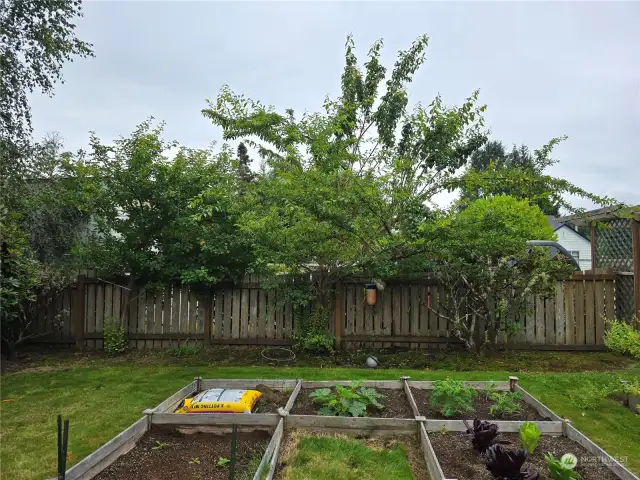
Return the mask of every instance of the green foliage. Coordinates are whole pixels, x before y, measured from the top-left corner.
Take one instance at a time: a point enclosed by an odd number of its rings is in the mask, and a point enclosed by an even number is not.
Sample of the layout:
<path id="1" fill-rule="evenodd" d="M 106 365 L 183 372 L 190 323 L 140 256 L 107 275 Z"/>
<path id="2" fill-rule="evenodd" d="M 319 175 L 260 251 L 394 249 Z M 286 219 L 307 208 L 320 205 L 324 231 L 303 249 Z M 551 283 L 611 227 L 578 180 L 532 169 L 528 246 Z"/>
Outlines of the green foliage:
<path id="1" fill-rule="evenodd" d="M 526 313 L 527 304 L 526 300 L 529 295 L 552 293 L 556 280 L 566 277 L 573 269 L 564 259 L 550 259 L 543 248 L 528 248 L 525 241 L 533 239 L 553 239 L 553 231 L 538 207 L 529 205 L 527 201 L 502 195 L 473 201 L 460 211 L 455 207 L 448 214 L 420 227 L 426 242 L 431 239 L 426 248 L 431 259 L 431 267 L 448 291 L 451 305 L 442 317 L 450 322 L 458 338 L 462 339 L 469 350 L 475 350 L 496 342 L 500 331 L 510 334 L 516 331 L 515 319 Z M 476 322 L 481 317 L 487 329 L 486 338 L 481 338 L 478 345 L 475 338 Z M 474 315 L 467 315 L 470 310 Z"/>
<path id="2" fill-rule="evenodd" d="M 84 57 L 92 55 L 91 45 L 75 38 L 75 19 L 82 16 L 80 0 L 4 0 L 0 12 L 0 30 L 3 38 L 0 44 L 0 64 L 2 69 L 0 95 L 0 132 L 1 166 L 5 168 L 4 162 L 17 158 L 7 158 L 5 148 L 10 145 L 17 146 L 28 140 L 31 130 L 31 119 L 29 103 L 29 94 L 38 89 L 44 94 L 52 96 L 55 82 L 61 79 L 61 71 L 63 64 L 77 56 Z"/>
<path id="3" fill-rule="evenodd" d="M 604 338 L 604 342 L 608 349 L 618 353 L 628 355 L 634 358 L 640 358 L 640 331 L 636 330 L 632 324 L 622 321 L 614 320 L 608 322 L 608 328 Z"/>
<path id="4" fill-rule="evenodd" d="M 577 462 L 576 457 L 570 454 L 566 454 L 561 457 L 561 459 L 556 459 L 551 453 L 547 453 L 544 455 L 549 471 L 549 475 L 552 480 L 569 480 L 582 478 L 578 473 L 573 470 Z"/>
<path id="5" fill-rule="evenodd" d="M 451 417 L 459 413 L 467 413 L 473 411 L 473 401 L 477 394 L 476 390 L 471 387 L 466 387 L 463 381 L 458 381 L 448 377 L 447 379 L 434 382 L 429 402 L 431 407 L 439 409 L 442 414 L 446 417 Z"/>
<path id="6" fill-rule="evenodd" d="M 353 382 L 350 386 L 346 387 L 339 385 L 334 386 L 335 392 L 328 388 L 317 389 L 309 395 L 313 402 L 319 403 L 323 406 L 318 410 L 318 415 L 331 416 L 349 416 L 356 417 L 365 416 L 367 408 L 370 406 L 380 409 L 385 407 L 377 401 L 384 396 L 372 388 L 362 387 L 360 382 Z"/>
<path id="7" fill-rule="evenodd" d="M 229 465 L 231 461 L 230 459 L 223 457 L 219 457 L 219 458 L 216 463 L 216 466 L 224 468 L 225 467 Z"/>
<path id="8" fill-rule="evenodd" d="M 502 394 L 498 393 L 495 394 L 490 398 L 494 401 L 490 407 L 490 414 L 495 417 L 502 418 L 509 415 L 512 415 L 520 411 L 521 408 L 519 403 L 522 399 L 522 395 L 518 392 L 507 392 Z"/>
<path id="9" fill-rule="evenodd" d="M 308 318 L 302 319 L 299 323 L 293 337 L 296 343 L 296 347 L 302 350 L 319 354 L 328 353 L 333 353 L 335 341 L 334 337 L 330 336 L 328 332 L 329 322 L 331 319 L 331 312 L 318 304 L 311 313 Z"/>
<path id="10" fill-rule="evenodd" d="M 104 323 L 104 349 L 111 355 L 117 355 L 122 353 L 126 350 L 128 342 L 127 334 L 125 328 L 120 324 L 120 319 L 116 319 L 106 315 Z"/>
<path id="11" fill-rule="evenodd" d="M 163 350 L 163 355 L 167 356 L 178 357 L 182 357 L 198 355 L 201 351 L 201 347 L 197 345 L 180 345 L 172 347 Z"/>
<path id="12" fill-rule="evenodd" d="M 541 433 L 539 429 L 535 423 L 529 421 L 525 421 L 521 426 L 519 431 L 519 435 L 521 443 L 523 447 L 528 453 L 532 454 L 535 450 L 539 442 L 540 437 Z"/>
<path id="13" fill-rule="evenodd" d="M 622 393 L 623 393 L 636 396 L 640 396 L 640 378 L 637 378 L 637 377 L 632 380 L 626 383 L 621 387 Z"/>
<path id="14" fill-rule="evenodd" d="M 616 387 L 611 383 L 598 383 L 586 381 L 577 382 L 575 387 L 570 389 L 567 394 L 571 402 L 577 407 L 583 410 L 593 410 L 599 408 L 606 399 L 615 392 Z"/>
<path id="15" fill-rule="evenodd" d="M 161 450 L 161 449 L 169 447 L 171 444 L 162 442 L 158 440 L 155 440 L 155 446 L 152 447 L 152 450 Z"/>

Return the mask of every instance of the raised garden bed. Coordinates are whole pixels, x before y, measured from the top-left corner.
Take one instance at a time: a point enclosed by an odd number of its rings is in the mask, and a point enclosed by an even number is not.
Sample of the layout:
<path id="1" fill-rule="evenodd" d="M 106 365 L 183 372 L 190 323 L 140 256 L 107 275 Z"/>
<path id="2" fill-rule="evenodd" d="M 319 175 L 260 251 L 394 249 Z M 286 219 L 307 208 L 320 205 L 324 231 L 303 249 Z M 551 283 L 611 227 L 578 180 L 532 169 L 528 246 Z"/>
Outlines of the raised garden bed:
<path id="1" fill-rule="evenodd" d="M 494 414 L 490 412 L 491 407 L 495 402 L 489 398 L 483 390 L 478 390 L 475 398 L 473 401 L 473 412 L 457 413 L 452 416 L 447 417 L 442 414 L 438 408 L 435 408 L 430 405 L 431 390 L 414 388 L 411 388 L 411 392 L 415 400 L 418 410 L 422 416 L 431 419 L 465 419 L 469 420 L 474 418 L 487 419 L 534 421 L 551 420 L 551 418 L 542 416 L 533 406 L 528 404 L 524 399 L 518 399 L 514 400 L 520 408 L 519 412 L 504 414 Z"/>
<path id="2" fill-rule="evenodd" d="M 447 432 L 445 433 L 430 433 L 429 438 L 439 462 L 446 477 L 461 480 L 493 480 L 494 478 L 488 470 L 482 457 L 472 446 L 469 440 L 458 433 Z M 530 465 L 534 471 L 540 473 L 540 480 L 549 478 L 547 464 L 543 455 L 548 452 L 559 458 L 566 453 L 572 453 L 579 459 L 575 471 L 581 475 L 584 480 L 614 480 L 618 478 L 608 467 L 599 462 L 598 458 L 578 444 L 563 436 L 556 436 L 542 435 L 534 453 L 529 455 L 524 465 Z M 518 434 L 507 433 L 501 434 L 500 439 L 512 442 L 507 447 L 515 450 L 521 448 Z"/>
<path id="3" fill-rule="evenodd" d="M 98 480 L 110 480 L 135 478 L 142 480 L 170 479 L 175 478 L 226 480 L 229 476 L 229 465 L 225 460 L 231 459 L 231 434 L 218 434 L 202 433 L 184 434 L 174 428 L 154 427 L 138 441 L 134 448 L 111 464 L 94 478 Z M 235 479 L 239 480 L 252 478 L 272 436 L 266 431 L 238 432 L 235 474 Z"/>
<path id="4" fill-rule="evenodd" d="M 67 471 L 67 480 L 99 478 L 227 478 L 228 471 L 215 465 L 220 457 L 228 458 L 224 452 L 230 451 L 230 431 L 235 424 L 242 439 L 237 467 L 254 480 L 283 478 L 406 478 L 395 470 L 385 474 L 384 462 L 389 461 L 404 472 L 398 445 L 406 449 L 411 478 L 424 478 L 427 471 L 431 480 L 490 478 L 479 455 L 459 435 L 467 429 L 461 420 L 445 419 L 438 412 L 425 408 L 435 383 L 426 381 L 412 381 L 404 377 L 396 381 L 362 381 L 367 393 L 376 392 L 384 396 L 378 399 L 386 408 L 356 412 L 367 416 L 316 416 L 318 408 L 308 396 L 316 389 L 325 389 L 325 395 L 353 383 L 349 381 L 257 380 L 203 380 L 198 378 L 153 409 L 145 410 L 144 417 Z M 543 437 L 531 460 L 544 479 L 547 471 L 538 464 L 547 450 L 558 456 L 570 452 L 584 460 L 577 470 L 586 479 L 609 479 L 640 480 L 626 468 L 519 386 L 514 376 L 509 382 L 466 382 L 464 387 L 499 392 L 516 392 L 522 396 L 522 415 L 515 420 L 490 420 L 497 425 L 504 436 L 515 436 L 524 420 L 533 418 Z M 210 388 L 256 388 L 264 392 L 264 401 L 257 406 L 257 413 L 245 414 L 211 413 L 179 414 L 174 411 L 189 395 Z M 318 458 L 305 458 L 306 443 L 296 450 L 290 447 L 291 432 L 305 431 L 303 438 L 342 434 L 345 446 L 333 450 L 336 456 L 347 456 L 338 462 L 344 468 L 337 473 L 326 465 L 326 472 L 315 477 L 312 470 L 325 464 Z M 356 437 L 365 458 L 358 460 L 349 456 L 346 444 Z M 358 475 L 359 469 L 372 464 L 379 466 L 375 471 L 385 476 Z M 488 407 L 476 404 L 470 417 L 483 416 Z M 176 443 L 171 453 L 157 445 L 156 440 L 169 444 Z M 138 469 L 157 473 L 148 477 L 138 475 Z M 264 453 L 258 464 L 255 454 L 256 449 Z M 174 430 L 192 434 L 175 437 Z M 330 442 L 322 447 L 329 451 L 335 446 Z M 362 446 L 374 449 L 369 453 Z M 188 462 L 197 457 L 199 462 Z M 366 458 L 377 458 L 372 463 Z"/>
<path id="5" fill-rule="evenodd" d="M 385 407 L 381 409 L 371 407 L 367 408 L 366 417 L 389 418 L 414 418 L 414 414 L 412 410 L 404 390 L 387 388 L 376 388 L 376 391 L 384 396 L 378 400 Z M 291 410 L 291 415 L 317 415 L 319 409 L 322 405 L 313 401 L 310 395 L 318 389 L 310 388 L 302 388 Z M 335 387 L 331 387 L 332 392 L 335 392 Z"/>
<path id="6" fill-rule="evenodd" d="M 418 435 L 409 435 L 381 438 L 372 437 L 366 438 L 355 438 L 343 435 L 324 434 L 320 435 L 301 430 L 293 430 L 284 437 L 280 454 L 273 478 L 287 480 L 322 479 L 356 479 L 385 480 L 389 479 L 404 480 L 428 480 L 429 478 Z"/>

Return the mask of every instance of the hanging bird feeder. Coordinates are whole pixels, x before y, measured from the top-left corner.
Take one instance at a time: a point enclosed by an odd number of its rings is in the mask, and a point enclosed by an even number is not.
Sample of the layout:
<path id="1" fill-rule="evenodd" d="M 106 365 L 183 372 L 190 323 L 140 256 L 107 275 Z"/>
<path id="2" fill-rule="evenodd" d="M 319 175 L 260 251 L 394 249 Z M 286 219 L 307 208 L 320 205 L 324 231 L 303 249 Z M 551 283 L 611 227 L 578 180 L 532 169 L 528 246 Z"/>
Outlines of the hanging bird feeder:
<path id="1" fill-rule="evenodd" d="M 376 304 L 376 300 L 377 286 L 374 282 L 369 284 L 365 284 L 365 288 L 366 300 L 367 305 L 372 306 Z"/>

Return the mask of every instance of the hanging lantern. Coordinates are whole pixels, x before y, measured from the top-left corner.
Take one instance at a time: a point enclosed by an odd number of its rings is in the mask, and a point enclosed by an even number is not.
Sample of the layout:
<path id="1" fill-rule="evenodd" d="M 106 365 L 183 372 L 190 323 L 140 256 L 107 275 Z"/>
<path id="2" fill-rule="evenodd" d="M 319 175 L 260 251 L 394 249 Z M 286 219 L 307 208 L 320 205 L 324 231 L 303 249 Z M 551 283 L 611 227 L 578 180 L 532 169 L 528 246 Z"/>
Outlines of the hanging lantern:
<path id="1" fill-rule="evenodd" d="M 375 283 L 371 283 L 373 284 L 366 284 L 365 286 L 366 300 L 367 305 L 372 306 L 376 304 L 376 299 L 377 287 Z"/>

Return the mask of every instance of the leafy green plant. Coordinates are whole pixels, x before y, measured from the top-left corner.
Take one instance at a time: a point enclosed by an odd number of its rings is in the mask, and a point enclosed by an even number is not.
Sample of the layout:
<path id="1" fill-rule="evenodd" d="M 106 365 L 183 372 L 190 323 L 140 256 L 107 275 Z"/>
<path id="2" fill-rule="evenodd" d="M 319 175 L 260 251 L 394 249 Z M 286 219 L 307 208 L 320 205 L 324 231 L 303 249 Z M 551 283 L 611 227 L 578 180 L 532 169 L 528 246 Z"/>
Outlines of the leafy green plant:
<path id="1" fill-rule="evenodd" d="M 318 304 L 308 318 L 302 319 L 293 336 L 296 343 L 296 347 L 301 350 L 318 354 L 334 353 L 335 338 L 328 333 L 328 325 L 331 318 L 331 313 L 325 308 Z"/>
<path id="2" fill-rule="evenodd" d="M 465 413 L 473 411 L 473 401 L 477 394 L 476 390 L 470 387 L 466 387 L 463 381 L 459 381 L 449 378 L 443 380 L 434 382 L 429 402 L 431 407 L 439 409 L 442 414 L 446 417 L 451 417 L 458 413 Z"/>
<path id="3" fill-rule="evenodd" d="M 578 473 L 573 470 L 577 464 L 577 458 L 572 454 L 565 454 L 560 459 L 556 459 L 551 453 L 547 453 L 544 455 L 549 471 L 549 475 L 552 480 L 570 480 L 583 478 Z"/>
<path id="4" fill-rule="evenodd" d="M 622 386 L 622 392 L 627 394 L 636 396 L 640 396 L 640 379 L 636 378 L 633 379 L 633 380 L 626 383 Z"/>
<path id="5" fill-rule="evenodd" d="M 486 398 L 490 400 L 493 400 L 495 396 L 499 394 L 494 383 L 488 383 L 484 388 L 482 391 L 482 395 Z"/>
<path id="6" fill-rule="evenodd" d="M 522 400 L 522 395 L 518 392 L 507 392 L 502 394 L 498 393 L 494 394 L 492 398 L 493 402 L 489 410 L 491 415 L 501 418 L 519 412 L 521 408 L 519 401 Z"/>
<path id="7" fill-rule="evenodd" d="M 158 440 L 155 440 L 155 446 L 151 448 L 153 449 L 151 450 L 161 450 L 161 449 L 169 447 L 171 444 L 162 442 Z"/>
<path id="8" fill-rule="evenodd" d="M 634 329 L 633 325 L 623 321 L 614 320 L 607 322 L 608 328 L 604 338 L 605 345 L 611 350 L 618 353 L 630 356 L 634 358 L 640 358 L 640 331 Z"/>
<path id="9" fill-rule="evenodd" d="M 222 468 L 225 467 L 229 464 L 230 464 L 231 460 L 227 458 L 223 457 L 219 457 L 219 458 L 216 463 L 216 467 L 217 466 Z"/>
<path id="10" fill-rule="evenodd" d="M 520 440 L 523 447 L 526 450 L 530 453 L 534 452 L 538 444 L 540 439 L 541 433 L 537 425 L 529 421 L 525 421 L 521 426 L 519 432 Z"/>
<path id="11" fill-rule="evenodd" d="M 191 356 L 199 354 L 201 350 L 201 347 L 197 345 L 181 345 L 177 346 L 168 348 L 163 351 L 163 355 L 169 356 L 180 357 Z"/>
<path id="12" fill-rule="evenodd" d="M 193 457 L 187 461 L 189 462 L 187 463 L 192 464 L 200 464 L 201 462 L 199 458 L 200 457 Z"/>
<path id="13" fill-rule="evenodd" d="M 322 404 L 322 406 L 318 411 L 318 415 L 331 416 L 351 416 L 356 417 L 365 416 L 366 411 L 368 406 L 373 406 L 380 409 L 385 407 L 377 400 L 384 397 L 373 388 L 362 387 L 360 382 L 352 382 L 351 386 L 346 387 L 339 385 L 335 385 L 335 393 L 329 388 L 325 388 L 317 389 L 309 395 L 313 402 Z"/>
<path id="14" fill-rule="evenodd" d="M 105 319 L 103 337 L 104 335 L 104 349 L 111 355 L 117 355 L 122 353 L 126 350 L 128 341 L 126 331 L 118 319 L 107 316 Z"/>

